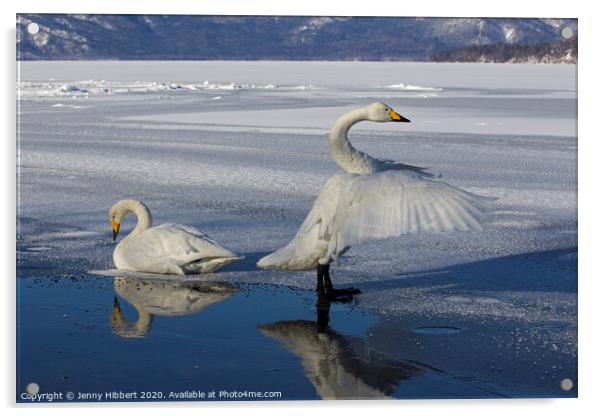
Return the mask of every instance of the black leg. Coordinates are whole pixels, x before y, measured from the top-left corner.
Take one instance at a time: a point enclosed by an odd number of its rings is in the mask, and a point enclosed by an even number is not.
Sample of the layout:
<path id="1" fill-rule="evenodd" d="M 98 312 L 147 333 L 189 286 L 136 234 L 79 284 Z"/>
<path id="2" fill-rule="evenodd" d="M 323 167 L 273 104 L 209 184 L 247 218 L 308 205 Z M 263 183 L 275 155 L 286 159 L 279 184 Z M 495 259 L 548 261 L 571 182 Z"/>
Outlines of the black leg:
<path id="1" fill-rule="evenodd" d="M 360 294 L 361 292 L 360 290 L 354 287 L 335 289 L 332 284 L 330 277 L 329 270 L 330 266 L 326 265 L 324 277 L 326 290 L 331 292 L 335 294 L 350 294 L 348 295 Z"/>
<path id="2" fill-rule="evenodd" d="M 330 265 L 318 265 L 318 282 L 317 291 L 319 296 L 327 298 L 332 301 L 347 302 L 351 300 L 353 295 L 361 293 L 359 289 L 353 287 L 341 289 L 335 289 L 332 284 L 329 272 Z"/>
<path id="3" fill-rule="evenodd" d="M 316 322 L 318 333 L 325 333 L 328 327 L 329 323 L 329 315 L 331 300 L 323 296 L 319 296 L 316 305 L 316 318 L 317 318 Z"/>
<path id="4" fill-rule="evenodd" d="M 325 290 L 324 285 L 324 270 L 322 265 L 318 265 L 317 272 L 317 283 L 316 292 L 318 292 L 318 294 L 322 294 Z"/>

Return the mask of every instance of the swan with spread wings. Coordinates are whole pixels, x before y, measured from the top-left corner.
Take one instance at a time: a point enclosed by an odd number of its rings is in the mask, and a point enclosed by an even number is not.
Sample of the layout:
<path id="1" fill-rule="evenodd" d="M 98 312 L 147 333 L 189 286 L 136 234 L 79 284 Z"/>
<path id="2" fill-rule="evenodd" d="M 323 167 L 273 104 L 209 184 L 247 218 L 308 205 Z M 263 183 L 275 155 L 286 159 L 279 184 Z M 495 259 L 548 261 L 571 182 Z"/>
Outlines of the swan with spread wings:
<path id="1" fill-rule="evenodd" d="M 317 269 L 317 294 L 336 300 L 361 292 L 357 288 L 333 289 L 328 266 L 352 246 L 366 241 L 422 232 L 433 232 L 479 230 L 491 199 L 468 192 L 433 178 L 425 168 L 372 157 L 354 148 L 346 136 L 352 126 L 364 120 L 376 122 L 410 122 L 389 106 L 379 101 L 367 106 L 350 111 L 336 121 L 329 134 L 331 156 L 343 170 L 328 180 L 294 238 L 284 247 L 259 260 L 258 266 L 265 269 L 292 270 L 296 271 Z"/>

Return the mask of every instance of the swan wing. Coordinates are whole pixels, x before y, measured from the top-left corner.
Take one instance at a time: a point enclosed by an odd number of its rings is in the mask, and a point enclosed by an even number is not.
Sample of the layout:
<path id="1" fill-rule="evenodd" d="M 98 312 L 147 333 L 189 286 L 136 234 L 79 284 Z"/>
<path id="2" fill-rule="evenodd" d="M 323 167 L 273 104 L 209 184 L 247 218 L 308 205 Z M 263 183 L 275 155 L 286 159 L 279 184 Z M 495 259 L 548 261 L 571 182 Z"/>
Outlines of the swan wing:
<path id="1" fill-rule="evenodd" d="M 176 256 L 184 258 L 190 256 L 202 258 L 205 257 L 236 257 L 237 255 L 210 238 L 194 227 L 177 224 L 170 224 L 168 223 L 149 229 L 148 240 L 159 242 L 156 246 L 162 248 L 165 256 Z"/>
<path id="2" fill-rule="evenodd" d="M 417 166 L 386 159 L 374 159 L 375 169 L 378 172 L 390 170 L 403 170 L 417 172 L 426 177 L 434 177 L 433 173 L 427 172 L 428 168 L 426 167 Z"/>
<path id="3" fill-rule="evenodd" d="M 358 175 L 342 172 L 329 179 L 320 192 L 315 202 L 299 230 L 297 234 L 305 234 L 317 229 L 318 238 L 325 239 L 333 233 L 335 224 L 333 220 L 337 211 L 341 194 Z"/>
<path id="4" fill-rule="evenodd" d="M 260 268 L 287 270 L 309 270 L 316 267 L 319 260 L 324 258 L 327 253 L 330 237 L 334 231 L 334 219 L 337 209 L 338 198 L 342 190 L 357 175 L 341 172 L 327 181 L 294 238 L 285 246 L 259 260 L 257 264 Z"/>
<path id="5" fill-rule="evenodd" d="M 439 232 L 461 230 L 481 230 L 483 221 L 491 199 L 465 191 L 440 181 L 426 178 L 421 173 L 408 170 L 392 170 L 369 175 L 356 175 L 341 189 L 337 198 L 336 212 L 331 220 L 332 232 L 337 241 L 330 241 L 337 246 L 336 251 L 369 240 L 425 232 Z"/>
<path id="6" fill-rule="evenodd" d="M 368 175 L 361 175 L 342 172 L 332 177 L 324 186 L 296 235 L 286 246 L 258 261 L 258 267 L 288 270 L 308 270 L 315 267 L 320 262 L 328 262 L 344 253 L 349 247 L 366 241 L 422 232 L 439 232 L 459 230 L 481 230 L 481 225 L 492 199 L 467 192 L 443 182 L 426 178 L 422 173 L 409 170 L 392 170 Z"/>
<path id="7" fill-rule="evenodd" d="M 239 259 L 236 254 L 206 236 L 200 231 L 193 227 L 169 223 L 153 227 L 128 241 L 125 252 L 120 253 L 121 257 L 126 259 L 131 268 L 138 270 L 144 270 L 152 272 L 165 273 L 196 271 L 205 271 L 201 269 L 195 270 L 187 268 L 190 264 L 221 259 Z"/>

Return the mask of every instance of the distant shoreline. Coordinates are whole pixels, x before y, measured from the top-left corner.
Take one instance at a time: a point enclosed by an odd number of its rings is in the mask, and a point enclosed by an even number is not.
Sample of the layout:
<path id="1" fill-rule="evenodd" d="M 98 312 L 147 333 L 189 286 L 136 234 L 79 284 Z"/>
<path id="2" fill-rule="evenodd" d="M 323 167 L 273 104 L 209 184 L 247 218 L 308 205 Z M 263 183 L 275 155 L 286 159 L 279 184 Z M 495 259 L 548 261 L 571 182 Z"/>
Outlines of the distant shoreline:
<path id="1" fill-rule="evenodd" d="M 445 62 L 514 61 L 540 61 L 550 63 L 567 59 L 562 53 L 566 42 L 572 42 L 578 35 L 577 19 L 512 18 L 334 17 L 291 16 L 131 15 L 70 14 L 18 14 L 16 24 L 17 60 L 168 60 L 177 61 L 200 60 L 259 60 L 370 62 L 426 62 L 435 60 Z M 574 51 L 567 60 L 576 59 L 576 41 Z"/>

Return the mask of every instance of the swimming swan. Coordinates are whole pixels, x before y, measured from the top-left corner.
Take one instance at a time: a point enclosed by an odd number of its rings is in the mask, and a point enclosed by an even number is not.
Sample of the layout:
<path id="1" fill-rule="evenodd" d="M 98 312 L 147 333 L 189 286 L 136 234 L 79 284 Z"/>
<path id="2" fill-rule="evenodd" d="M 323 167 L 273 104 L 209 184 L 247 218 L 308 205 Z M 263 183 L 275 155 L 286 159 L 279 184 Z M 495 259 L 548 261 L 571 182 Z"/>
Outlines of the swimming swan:
<path id="1" fill-rule="evenodd" d="M 118 202 L 109 209 L 109 217 L 113 230 L 113 240 L 117 238 L 121 222 L 130 213 L 134 213 L 138 219 L 138 223 L 131 233 L 122 240 L 114 250 L 113 257 L 115 265 L 118 269 L 134 271 L 167 274 L 210 273 L 225 265 L 242 258 L 209 238 L 195 228 L 178 224 L 163 224 L 152 228 L 152 218 L 149 210 L 142 202 L 131 199 L 125 199 Z"/>
<path id="2" fill-rule="evenodd" d="M 470 193 L 437 180 L 431 179 L 432 175 L 425 172 L 425 168 L 374 158 L 354 148 L 347 138 L 347 133 L 354 124 L 366 120 L 376 122 L 410 122 L 386 104 L 376 102 L 365 107 L 353 110 L 340 117 L 333 126 L 329 135 L 330 149 L 333 159 L 344 171 L 333 176 L 324 186 L 309 213 L 292 241 L 286 246 L 259 260 L 258 266 L 262 268 L 284 270 L 309 270 L 317 268 L 317 294 L 330 298 L 345 297 L 361 292 L 356 288 L 334 289 L 330 279 L 329 264 L 343 254 L 353 245 L 370 240 L 423 232 L 437 232 L 459 230 L 480 230 L 485 211 L 491 199 Z"/>

